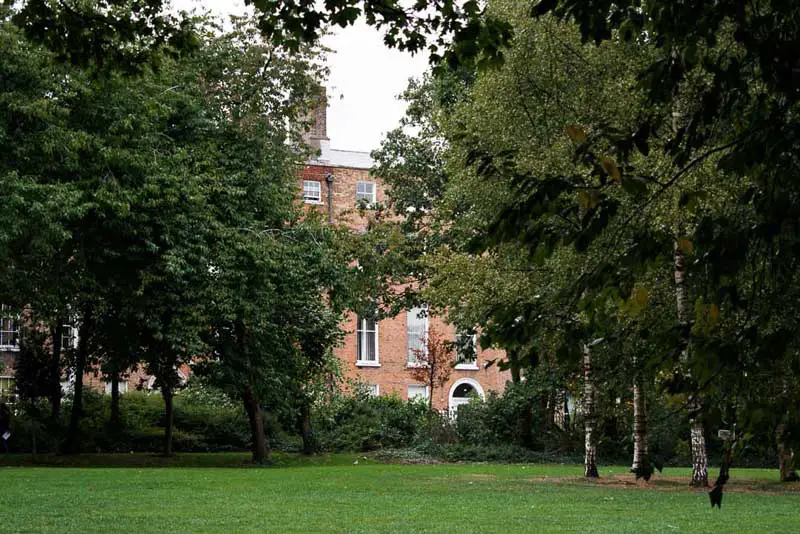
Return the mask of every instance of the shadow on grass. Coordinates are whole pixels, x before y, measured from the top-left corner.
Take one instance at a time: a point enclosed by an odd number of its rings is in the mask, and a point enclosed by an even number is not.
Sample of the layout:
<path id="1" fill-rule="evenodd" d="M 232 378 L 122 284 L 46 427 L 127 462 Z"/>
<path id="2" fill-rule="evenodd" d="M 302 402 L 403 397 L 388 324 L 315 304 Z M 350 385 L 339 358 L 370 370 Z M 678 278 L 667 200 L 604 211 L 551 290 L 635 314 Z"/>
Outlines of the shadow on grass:
<path id="1" fill-rule="evenodd" d="M 45 454 L 0 454 L 0 467 L 44 467 L 67 468 L 290 468 L 350 465 L 356 460 L 365 463 L 379 463 L 357 454 L 321 454 L 309 456 L 285 453 L 274 453 L 270 462 L 262 465 L 252 463 L 250 452 L 226 452 L 224 453 L 179 453 L 170 457 L 149 453 L 104 453 L 69 455 Z"/>

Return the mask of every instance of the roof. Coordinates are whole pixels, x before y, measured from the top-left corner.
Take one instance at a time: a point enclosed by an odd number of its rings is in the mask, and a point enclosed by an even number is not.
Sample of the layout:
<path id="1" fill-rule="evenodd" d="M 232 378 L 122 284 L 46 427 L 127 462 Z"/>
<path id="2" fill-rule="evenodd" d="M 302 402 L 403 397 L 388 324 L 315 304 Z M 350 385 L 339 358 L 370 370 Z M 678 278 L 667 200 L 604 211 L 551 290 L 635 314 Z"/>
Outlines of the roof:
<path id="1" fill-rule="evenodd" d="M 321 152 L 319 156 L 310 160 L 309 163 L 334 167 L 341 167 L 359 169 L 371 169 L 374 163 L 369 152 L 353 151 L 331 149 L 328 144 L 323 142 L 321 145 Z"/>

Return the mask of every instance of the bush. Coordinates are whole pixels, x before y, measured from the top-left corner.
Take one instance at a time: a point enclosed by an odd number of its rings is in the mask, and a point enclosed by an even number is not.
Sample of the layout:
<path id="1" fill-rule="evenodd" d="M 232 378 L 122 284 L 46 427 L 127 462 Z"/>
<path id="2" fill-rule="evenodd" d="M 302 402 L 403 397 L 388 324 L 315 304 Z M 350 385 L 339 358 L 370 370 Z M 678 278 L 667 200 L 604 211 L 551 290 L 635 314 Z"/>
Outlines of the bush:
<path id="1" fill-rule="evenodd" d="M 456 429 L 459 442 L 474 445 L 514 444 L 533 449 L 542 448 L 541 440 L 544 430 L 545 417 L 542 413 L 537 391 L 530 385 L 523 383 L 519 384 L 509 384 L 503 395 L 491 391 L 484 401 L 477 399 L 459 408 Z"/>
<path id="2" fill-rule="evenodd" d="M 157 452 L 162 449 L 164 430 L 164 401 L 158 393 L 130 392 L 120 397 L 120 425 L 110 427 L 111 398 L 88 389 L 84 393 L 84 416 L 81 421 L 81 450 L 88 451 L 126 452 Z M 224 395 L 211 391 L 200 392 L 190 387 L 175 396 L 173 447 L 175 451 L 211 451 L 244 450 L 249 447 L 250 439 L 249 425 L 243 408 L 232 403 Z M 64 434 L 72 405 L 67 401 L 63 403 L 61 420 L 54 423 L 49 416 L 49 408 L 43 400 L 17 404 L 12 423 L 12 439 L 10 445 L 17 451 L 31 452 L 35 441 L 37 452 L 55 452 Z M 267 423 L 267 428 L 275 425 Z"/>
<path id="3" fill-rule="evenodd" d="M 320 449 L 332 451 L 367 451 L 385 448 L 399 448 L 411 446 L 418 438 L 425 423 L 428 406 L 424 402 L 404 401 L 395 396 L 372 397 L 360 391 L 350 394 L 338 394 L 327 402 L 316 406 L 312 414 L 312 423 Z"/>

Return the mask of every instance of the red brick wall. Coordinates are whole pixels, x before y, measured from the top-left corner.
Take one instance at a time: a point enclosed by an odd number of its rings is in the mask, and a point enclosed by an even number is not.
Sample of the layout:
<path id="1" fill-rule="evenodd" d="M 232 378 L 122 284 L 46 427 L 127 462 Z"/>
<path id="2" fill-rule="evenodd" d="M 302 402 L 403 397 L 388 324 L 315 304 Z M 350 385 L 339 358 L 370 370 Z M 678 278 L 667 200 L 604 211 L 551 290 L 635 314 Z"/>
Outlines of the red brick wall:
<path id="1" fill-rule="evenodd" d="M 409 385 L 420 383 L 411 378 L 407 364 L 406 317 L 404 312 L 395 317 L 378 322 L 378 357 L 381 367 L 357 367 L 356 317 L 350 314 L 343 327 L 347 333 L 343 345 L 335 351 L 342 364 L 345 376 L 369 384 L 377 384 L 381 395 L 395 394 L 406 400 Z M 310 207 L 328 213 L 328 195 L 326 177 L 329 173 L 333 175 L 333 220 L 335 224 L 344 224 L 356 231 L 366 230 L 367 220 L 356 212 L 356 183 L 360 180 L 375 181 L 377 190 L 376 194 L 378 202 L 386 202 L 386 192 L 379 180 L 369 174 L 369 170 L 315 165 L 308 165 L 299 174 L 299 186 L 302 191 L 302 180 L 316 180 L 321 182 L 323 204 Z M 472 378 L 480 384 L 485 395 L 492 390 L 502 392 L 511 376 L 509 372 L 499 370 L 497 365 L 484 369 L 485 362 L 504 356 L 501 350 L 478 350 L 478 370 L 453 370 L 450 380 L 444 387 L 434 392 L 434 407 L 438 409 L 448 408 L 450 387 L 462 378 Z M 454 333 L 453 327 L 444 323 L 440 318 L 430 317 L 430 327 L 453 338 Z"/>

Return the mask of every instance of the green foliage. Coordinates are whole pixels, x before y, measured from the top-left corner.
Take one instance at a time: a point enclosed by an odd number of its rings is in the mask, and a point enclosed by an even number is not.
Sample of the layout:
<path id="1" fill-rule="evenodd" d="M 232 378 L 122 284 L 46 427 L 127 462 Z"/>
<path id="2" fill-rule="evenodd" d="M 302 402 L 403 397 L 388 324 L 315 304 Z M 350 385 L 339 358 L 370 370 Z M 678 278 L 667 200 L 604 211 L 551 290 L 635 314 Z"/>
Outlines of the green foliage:
<path id="1" fill-rule="evenodd" d="M 15 385 L 19 398 L 25 401 L 34 400 L 51 395 L 54 383 L 58 382 L 53 375 L 52 356 L 45 343 L 49 333 L 40 329 L 26 327 L 21 329 L 20 338 L 20 351 L 15 355 L 14 368 L 14 375 Z"/>
<path id="2" fill-rule="evenodd" d="M 163 446 L 163 400 L 160 395 L 132 392 L 122 395 L 120 406 L 120 423 L 118 427 L 109 427 L 110 397 L 98 394 L 90 390 L 85 390 L 83 400 L 87 416 L 81 420 L 81 448 L 87 451 L 128 452 L 159 452 Z M 201 392 L 194 388 L 188 388 L 185 398 L 183 392 L 175 396 L 175 450 L 180 451 L 217 451 L 246 449 L 250 441 L 250 432 L 246 417 L 241 407 L 232 405 L 221 393 L 207 390 Z M 45 403 L 23 403 L 12 420 L 12 449 L 19 451 L 31 451 L 35 439 L 38 452 L 55 452 L 68 420 L 54 422 L 50 419 Z"/>
<path id="3" fill-rule="evenodd" d="M 370 396 L 363 392 L 357 391 L 352 394 L 344 394 L 336 395 L 327 402 L 315 407 L 312 421 L 321 450 L 344 451 L 367 451 L 385 448 L 397 448 L 411 446 L 419 437 L 426 419 L 428 409 L 425 402 L 404 401 L 395 396 Z"/>

